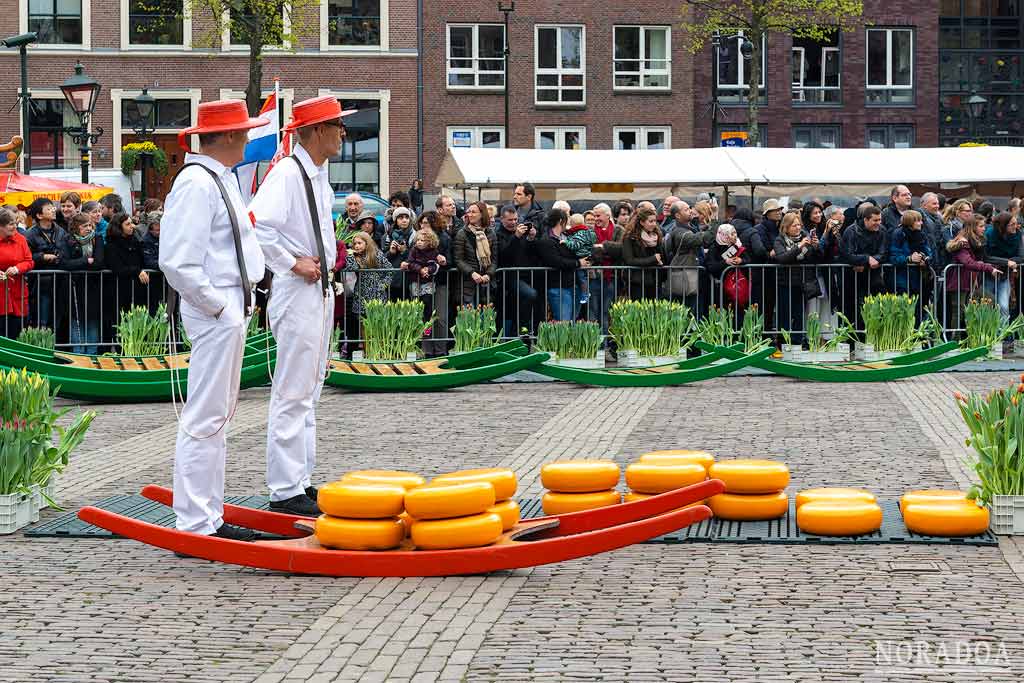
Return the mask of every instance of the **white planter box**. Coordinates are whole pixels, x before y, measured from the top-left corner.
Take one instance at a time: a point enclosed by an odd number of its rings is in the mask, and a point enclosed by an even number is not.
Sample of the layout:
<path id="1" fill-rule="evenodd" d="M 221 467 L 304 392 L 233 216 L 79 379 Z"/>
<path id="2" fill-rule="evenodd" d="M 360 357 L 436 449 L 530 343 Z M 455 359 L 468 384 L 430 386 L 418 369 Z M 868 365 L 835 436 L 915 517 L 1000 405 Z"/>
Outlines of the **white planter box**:
<path id="1" fill-rule="evenodd" d="M 875 352 L 872 345 L 865 344 L 857 344 L 854 354 L 855 360 L 871 362 L 887 360 L 905 355 L 912 352 L 916 352 L 921 350 L 921 346 L 917 345 L 910 351 Z"/>
<path id="2" fill-rule="evenodd" d="M 802 362 L 806 361 L 808 352 L 804 351 L 801 345 L 791 344 L 783 344 L 781 348 L 782 352 L 782 360 L 789 362 Z"/>
<path id="3" fill-rule="evenodd" d="M 1003 342 L 997 342 L 990 347 L 989 352 L 986 357 L 987 358 L 1002 360 L 1003 358 Z"/>
<path id="4" fill-rule="evenodd" d="M 850 359 L 850 349 L 848 344 L 837 344 L 835 350 L 827 351 L 806 352 L 805 360 L 808 362 L 848 362 Z"/>
<path id="5" fill-rule="evenodd" d="M 1013 345 L 1013 349 L 1012 353 L 1016 356 L 1024 356 L 1024 340 L 1014 340 Z"/>
<path id="6" fill-rule="evenodd" d="M 1017 496 L 995 495 L 989 508 L 990 512 L 990 528 L 993 533 L 1001 535 L 1024 535 L 1024 496 Z"/>
<path id="7" fill-rule="evenodd" d="M 599 351 L 593 358 L 560 358 L 552 354 L 552 358 L 547 362 L 554 365 L 584 369 L 605 369 L 605 359 L 603 351 Z"/>
<path id="8" fill-rule="evenodd" d="M 661 365 L 666 365 L 680 362 L 687 359 L 685 348 L 680 348 L 677 356 L 640 356 L 637 351 L 633 350 L 619 351 L 618 367 L 630 368 L 649 367 Z"/>
<path id="9" fill-rule="evenodd" d="M 30 486 L 31 492 L 29 496 L 30 506 L 30 523 L 35 523 L 39 521 L 40 517 L 40 511 L 42 502 L 42 498 L 39 485 L 34 484 Z"/>
<path id="10" fill-rule="evenodd" d="M 31 519 L 31 496 L 27 494 L 9 494 L 0 496 L 0 535 L 13 533 L 29 524 Z"/>

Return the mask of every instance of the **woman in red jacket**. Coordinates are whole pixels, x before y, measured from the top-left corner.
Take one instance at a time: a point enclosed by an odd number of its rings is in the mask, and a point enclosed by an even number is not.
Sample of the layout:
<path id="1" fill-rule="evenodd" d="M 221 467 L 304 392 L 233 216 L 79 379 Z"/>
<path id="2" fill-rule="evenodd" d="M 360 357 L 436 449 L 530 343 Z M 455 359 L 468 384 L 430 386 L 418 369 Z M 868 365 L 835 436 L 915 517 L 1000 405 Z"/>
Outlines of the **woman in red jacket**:
<path id="1" fill-rule="evenodd" d="M 28 308 L 28 289 L 24 280 L 24 274 L 33 268 L 34 262 L 25 237 L 18 233 L 16 215 L 8 209 L 0 209 L 0 336 L 16 339 L 23 328 Z"/>

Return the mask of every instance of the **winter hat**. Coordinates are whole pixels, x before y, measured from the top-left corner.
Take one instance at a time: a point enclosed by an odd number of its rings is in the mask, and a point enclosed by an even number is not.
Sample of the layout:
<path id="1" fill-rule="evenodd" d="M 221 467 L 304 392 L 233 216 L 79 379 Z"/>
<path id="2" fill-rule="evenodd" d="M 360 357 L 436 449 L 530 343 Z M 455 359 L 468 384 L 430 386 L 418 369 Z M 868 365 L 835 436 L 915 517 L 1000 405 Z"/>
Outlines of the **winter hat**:
<path id="1" fill-rule="evenodd" d="M 398 218 L 403 215 L 407 216 L 411 221 L 414 217 L 410 209 L 403 207 L 399 207 L 392 210 L 392 220 L 396 222 Z"/>

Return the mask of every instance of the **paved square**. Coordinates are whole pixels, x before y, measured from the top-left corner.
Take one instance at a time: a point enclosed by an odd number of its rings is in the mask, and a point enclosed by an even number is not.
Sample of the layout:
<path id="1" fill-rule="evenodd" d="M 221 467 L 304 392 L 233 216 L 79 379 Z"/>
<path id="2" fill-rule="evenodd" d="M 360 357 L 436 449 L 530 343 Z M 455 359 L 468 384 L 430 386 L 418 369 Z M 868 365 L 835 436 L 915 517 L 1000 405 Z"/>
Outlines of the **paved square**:
<path id="1" fill-rule="evenodd" d="M 339 579 L 292 576 L 186 559 L 127 540 L 28 539 L 20 534 L 0 538 L 0 558 L 6 590 L 0 592 L 0 680 L 7 681 L 515 681 L 538 680 L 684 681 L 1024 681 L 1024 543 L 1005 538 L 999 547 L 916 546 L 642 545 L 569 563 L 483 576 L 412 579 Z M 441 394 L 347 394 L 328 389 L 319 410 L 319 473 L 324 481 L 356 467 L 411 469 L 428 476 L 464 467 L 505 466 L 518 471 L 521 495 L 540 492 L 539 465 L 557 458 L 610 457 L 625 465 L 643 451 L 664 448 L 707 448 L 722 457 L 767 456 L 786 460 L 792 471 L 791 491 L 815 485 L 863 486 L 887 498 L 911 488 L 966 486 L 970 475 L 958 464 L 966 450 L 951 391 L 1006 386 L 1010 374 L 942 374 L 890 384 L 842 385 L 805 383 L 770 377 L 735 377 L 664 389 L 586 389 L 558 383 L 482 385 Z M 60 498 L 70 510 L 114 493 L 137 492 L 145 483 L 170 483 L 176 417 L 170 405 L 97 406 L 100 414 L 59 487 Z M 228 493 L 263 492 L 267 390 L 245 391 L 229 437 Z"/>

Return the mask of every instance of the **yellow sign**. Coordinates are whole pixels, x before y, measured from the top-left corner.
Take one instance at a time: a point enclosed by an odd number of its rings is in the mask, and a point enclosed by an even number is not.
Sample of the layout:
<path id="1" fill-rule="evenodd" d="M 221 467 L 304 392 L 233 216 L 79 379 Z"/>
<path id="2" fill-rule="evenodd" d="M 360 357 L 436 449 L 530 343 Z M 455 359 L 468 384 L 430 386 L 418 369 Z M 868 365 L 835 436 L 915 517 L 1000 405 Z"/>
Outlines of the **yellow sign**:
<path id="1" fill-rule="evenodd" d="M 625 194 L 632 193 L 635 188 L 633 184 L 621 183 L 603 183 L 599 184 L 592 184 L 589 190 L 593 193 L 618 194 Z"/>
<path id="2" fill-rule="evenodd" d="M 18 191 L 0 192 L 0 205 L 7 204 L 18 206 L 28 206 L 37 198 L 42 197 L 49 198 L 55 202 L 59 202 L 61 195 L 68 190 L 41 191 Z M 113 192 L 113 188 L 101 187 L 84 189 L 75 189 L 83 201 L 95 201 Z"/>

